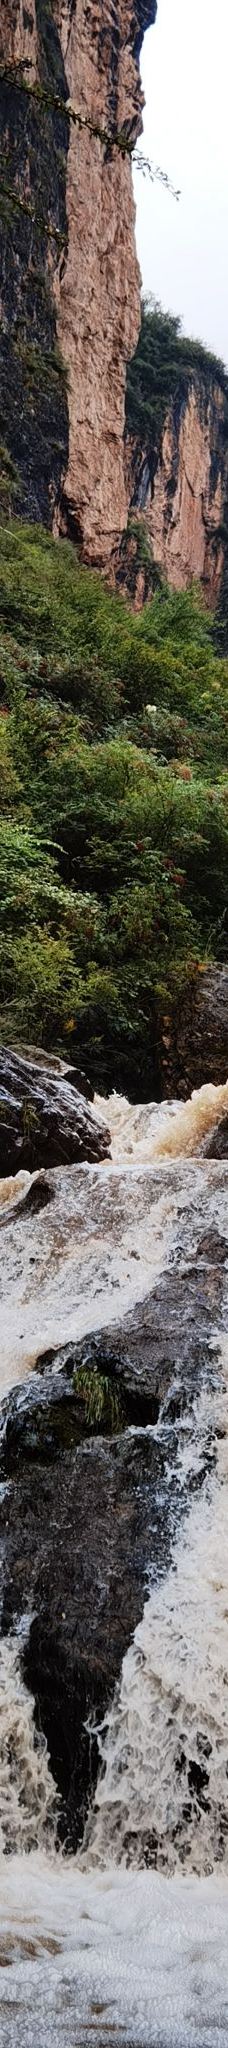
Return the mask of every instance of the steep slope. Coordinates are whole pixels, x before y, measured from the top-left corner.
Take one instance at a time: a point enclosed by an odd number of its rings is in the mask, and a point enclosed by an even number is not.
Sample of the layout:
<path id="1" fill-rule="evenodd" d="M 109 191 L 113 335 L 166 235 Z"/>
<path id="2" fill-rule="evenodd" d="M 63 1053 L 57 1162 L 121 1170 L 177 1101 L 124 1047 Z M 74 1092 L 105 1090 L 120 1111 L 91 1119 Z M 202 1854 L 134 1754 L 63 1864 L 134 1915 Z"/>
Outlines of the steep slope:
<path id="1" fill-rule="evenodd" d="M 127 502 L 123 455 L 124 410 L 126 363 L 137 342 L 140 309 L 138 264 L 136 260 L 131 160 L 114 142 L 118 130 L 131 148 L 141 128 L 142 95 L 139 72 L 139 57 L 144 29 L 155 19 L 156 0 L 109 0 L 104 11 L 100 0 L 44 0 L 2 0 L 0 31 L 1 266 L 0 425 L 2 456 L 1 498 L 4 510 L 13 506 L 27 516 L 68 532 L 82 543 L 86 559 L 106 565 L 126 522 Z M 66 109 L 68 100 L 81 117 L 80 129 Z"/>
<path id="2" fill-rule="evenodd" d="M 217 604 L 222 588 L 227 545 L 226 528 L 226 508 L 228 480 L 227 378 L 222 364 L 200 345 L 183 337 L 178 321 L 148 307 L 143 309 L 141 332 L 135 357 L 128 373 L 125 458 L 127 484 L 131 505 L 127 553 L 128 560 L 127 577 L 139 603 L 149 591 L 153 564 L 175 590 L 186 588 L 195 578 L 201 582 L 206 602 L 212 607 Z"/>

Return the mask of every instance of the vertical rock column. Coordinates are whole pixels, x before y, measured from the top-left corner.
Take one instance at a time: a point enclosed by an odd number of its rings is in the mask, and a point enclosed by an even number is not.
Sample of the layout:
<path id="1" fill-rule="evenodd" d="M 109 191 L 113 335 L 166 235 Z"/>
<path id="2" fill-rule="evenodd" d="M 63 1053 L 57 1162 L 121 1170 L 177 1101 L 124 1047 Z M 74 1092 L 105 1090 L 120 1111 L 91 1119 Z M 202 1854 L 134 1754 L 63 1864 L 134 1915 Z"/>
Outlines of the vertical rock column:
<path id="1" fill-rule="evenodd" d="M 144 30 L 155 17 L 157 0 L 73 0 L 15 0 L 2 0 L 0 31 L 0 101 L 6 181 L 34 210 L 34 228 L 6 195 L 1 286 L 4 335 L 1 411 L 1 434 L 6 414 L 7 444 L 14 463 L 19 456 L 19 492 L 15 478 L 16 508 L 79 540 L 86 560 L 107 567 L 128 517 L 123 451 L 126 364 L 136 345 L 140 314 L 139 273 L 135 244 L 135 219 L 130 155 L 121 154 L 114 140 L 120 130 L 132 147 L 141 128 L 142 98 L 139 70 L 139 56 Z M 63 110 L 68 100 L 86 123 L 80 132 Z M 49 375 L 49 414 L 42 445 L 42 421 Z M 89 131 L 88 122 L 106 131 L 106 140 Z M 61 372 L 61 361 L 67 372 L 67 387 Z M 39 81 L 39 102 L 33 89 Z M 57 238 L 63 236 L 61 256 Z M 9 66 L 12 74 L 12 90 L 9 86 Z"/>
<path id="2" fill-rule="evenodd" d="M 113 139 L 108 147 L 86 129 L 79 134 L 71 122 L 67 172 L 68 255 L 59 293 L 57 320 L 60 343 L 69 371 L 69 460 L 64 493 L 65 524 L 82 539 L 86 559 L 107 565 L 125 524 L 128 510 L 123 455 L 126 365 L 136 346 L 140 316 L 140 278 L 135 245 L 135 215 L 130 157 L 122 156 Z M 104 127 L 112 139 L 120 129 L 132 143 L 141 129 L 142 96 L 139 74 L 139 54 L 144 26 L 155 18 L 155 4 L 132 10 L 128 0 L 106 0 L 105 9 L 101 0 L 76 0 L 76 7 L 61 10 L 61 41 L 71 103 L 81 114 Z"/>

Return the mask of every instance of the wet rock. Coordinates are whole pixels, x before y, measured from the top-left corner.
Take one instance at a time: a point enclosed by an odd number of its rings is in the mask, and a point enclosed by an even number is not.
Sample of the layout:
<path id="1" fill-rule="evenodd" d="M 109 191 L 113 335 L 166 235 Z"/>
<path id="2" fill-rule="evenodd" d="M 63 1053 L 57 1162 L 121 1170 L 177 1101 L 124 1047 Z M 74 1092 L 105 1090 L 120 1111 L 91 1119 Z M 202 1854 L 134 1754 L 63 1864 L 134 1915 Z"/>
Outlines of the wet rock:
<path id="1" fill-rule="evenodd" d="M 91 1344 L 90 1363 L 86 1363 L 87 1353 L 81 1346 L 72 1351 L 61 1368 L 48 1364 L 43 1370 L 35 1372 L 31 1380 L 15 1390 L 1 1407 L 0 1447 L 1 1470 L 8 1475 L 16 1470 L 20 1458 L 49 1462 L 52 1455 L 57 1459 L 65 1448 L 73 1449 L 82 1439 L 119 1435 L 128 1426 L 155 1427 L 159 1417 L 159 1400 L 152 1387 L 147 1390 L 133 1384 L 131 1388 L 120 1371 L 110 1346 L 110 1357 L 102 1359 L 102 1343 L 95 1354 Z"/>
<path id="2" fill-rule="evenodd" d="M 90 1080 L 83 1070 L 79 1067 L 74 1065 L 65 1068 L 65 1079 L 69 1082 L 70 1086 L 74 1088 L 81 1093 L 88 1100 L 94 1101 L 94 1089 Z"/>
<path id="3" fill-rule="evenodd" d="M 33 1169 L 84 1160 L 96 1161 L 108 1155 L 110 1141 L 108 1129 L 100 1123 L 84 1098 L 69 1081 L 65 1074 L 58 1074 L 34 1061 L 29 1061 L 11 1050 L 3 1047 L 0 1052 L 0 1176 L 16 1173 L 19 1167 Z"/>
<path id="4" fill-rule="evenodd" d="M 97 1769 L 97 1737 L 91 1730 L 107 1711 L 129 1641 L 142 1612 L 150 1575 L 159 1575 L 169 1561 L 179 1518 L 215 1460 L 214 1405 L 209 1403 L 209 1424 L 201 1436 L 208 1390 L 220 1392 L 223 1370 L 218 1331 L 225 1325 L 227 1185 L 228 1165 L 202 1159 L 145 1167 L 63 1168 L 37 1177 L 53 1196 L 43 1213 L 5 1213 L 0 1250 L 4 1255 L 7 1337 L 2 1316 L 2 1376 L 11 1391 L 2 1411 L 1 1527 L 5 1542 L 3 1621 L 6 1631 L 26 1614 L 25 1676 L 35 1698 L 37 1724 L 47 1736 L 53 1773 L 61 1796 L 60 1831 L 74 1845 L 79 1840 Z M 198 1397 L 203 1394 L 195 1458 Z"/>
<path id="5" fill-rule="evenodd" d="M 62 1798 L 59 1833 L 75 1847 L 81 1835 L 92 1786 L 96 1779 L 98 1755 L 96 1736 L 87 1727 L 103 1716 L 112 1697 L 124 1653 L 142 1611 L 144 1589 L 150 1560 L 161 1569 L 169 1559 L 172 1501 L 165 1494 L 167 1443 L 158 1442 L 152 1433 L 125 1434 L 116 1439 L 87 1440 L 72 1451 L 64 1449 L 58 1464 L 50 1449 L 49 1463 L 36 1462 L 35 1481 L 32 1455 L 24 1461 L 22 1447 L 16 1486 L 11 1483 L 7 1499 L 7 1567 L 3 1621 L 5 1629 L 26 1610 L 33 1616 L 24 1657 L 25 1677 L 35 1697 L 38 1724 L 46 1733 L 53 1772 Z"/>
<path id="6" fill-rule="evenodd" d="M 19 1181 L 12 1184 L 12 1197 L 0 1210 L 1 1240 L 0 1296 L 1 1300 L 1 1394 L 19 1383 L 40 1360 L 57 1358 L 62 1366 L 66 1349 L 76 1356 L 78 1342 L 86 1340 L 90 1346 L 97 1332 L 97 1364 L 102 1361 L 101 1332 L 110 1333 L 109 1362 L 105 1361 L 100 1370 L 110 1371 L 111 1339 L 114 1323 L 122 1359 L 124 1329 L 125 1374 L 130 1311 L 140 1319 L 140 1304 L 145 1303 L 145 1332 L 142 1340 L 142 1323 L 135 1321 L 135 1367 L 143 1395 L 146 1355 L 154 1375 L 159 1363 L 158 1389 L 153 1375 L 149 1390 L 159 1397 L 169 1358 L 186 1356 L 191 1374 L 198 1345 L 201 1355 L 203 1330 L 202 1297 L 217 1298 L 216 1318 L 219 1298 L 219 1261 L 211 1256 L 204 1271 L 198 1259 L 199 1238 L 216 1229 L 219 1239 L 226 1236 L 227 1214 L 228 1162 L 164 1162 L 146 1170 L 126 1167 L 122 1173 L 108 1161 L 89 1170 L 82 1165 L 53 1168 L 39 1177 L 50 1193 L 47 1207 L 25 1208 L 30 1189 L 19 1192 Z M 172 1264 L 172 1290 L 167 1296 L 164 1275 L 170 1256 Z M 186 1333 L 183 1327 L 182 1306 L 186 1304 Z M 130 1256 L 136 1248 L 136 1220 L 138 1260 Z M 131 1369 L 133 1349 L 131 1334 Z"/>
<path id="7" fill-rule="evenodd" d="M 81 1341 L 48 1351 L 36 1360 L 38 1371 L 68 1374 L 77 1384 L 77 1375 L 107 1374 L 116 1384 L 127 1405 L 128 1419 L 143 1427 L 156 1421 L 173 1394 L 177 1415 L 191 1404 L 193 1393 L 198 1394 L 206 1373 L 207 1383 L 213 1385 L 218 1351 L 210 1348 L 213 1329 L 217 1324 L 223 1297 L 223 1269 L 228 1257 L 228 1238 L 222 1238 L 219 1232 L 211 1231 L 199 1241 L 196 1250 L 196 1264 L 177 1262 L 173 1268 L 161 1275 L 159 1282 L 144 1300 L 136 1304 L 123 1319 L 84 1337 Z"/>
<path id="8" fill-rule="evenodd" d="M 164 1273 L 158 1285 L 121 1320 L 76 1343 L 43 1354 L 31 1379 L 11 1394 L 3 1409 L 2 1477 L 8 1481 L 6 1495 L 2 1494 L 1 1519 L 6 1545 L 3 1623 L 5 1630 L 25 1613 L 32 1617 L 24 1654 L 24 1673 L 35 1698 L 37 1722 L 47 1737 L 52 1768 L 61 1797 L 60 1835 L 74 1847 L 80 1838 L 98 1767 L 97 1722 L 105 1716 L 129 1641 L 141 1615 L 149 1576 L 162 1572 L 169 1562 L 173 1537 L 193 1487 L 198 1487 L 216 1454 L 210 1431 L 206 1448 L 201 1443 L 198 1464 L 189 1465 L 189 1427 L 194 1428 L 195 1405 L 200 1389 L 220 1386 L 221 1368 L 216 1337 L 224 1300 L 225 1262 L 220 1257 L 220 1233 L 213 1229 L 199 1239 L 200 1267 L 182 1259 Z M 85 1388 L 105 1381 L 105 1406 L 95 1425 L 86 1412 Z M 186 1437 L 188 1451 L 186 1483 L 182 1474 L 179 1454 Z M 118 1428 L 113 1429 L 113 1390 L 117 1396 Z"/>
<path id="9" fill-rule="evenodd" d="M 228 1236 L 224 1236 L 214 1228 L 200 1237 L 197 1247 L 197 1260 L 202 1259 L 204 1264 L 206 1263 L 215 1268 L 228 1262 Z"/>
<path id="10" fill-rule="evenodd" d="M 26 1221 L 27 1217 L 35 1215 L 39 1213 L 48 1206 L 53 1199 L 53 1189 L 45 1174 L 37 1173 L 35 1177 L 33 1178 L 26 1194 L 22 1194 L 20 1208 L 21 1218 Z"/>
<path id="11" fill-rule="evenodd" d="M 205 1142 L 205 1155 L 207 1158 L 218 1159 L 228 1158 L 228 1116 L 223 1116 Z"/>
<path id="12" fill-rule="evenodd" d="M 190 983 L 182 993 L 181 999 L 173 1013 L 161 1021 L 160 1060 L 164 1094 L 170 1096 L 177 1094 L 188 1097 L 192 1090 L 208 1082 L 218 1085 L 226 1082 L 228 1073 L 228 965 L 212 967 L 199 973 L 195 972 Z M 213 1151 L 210 1156 L 225 1156 Z"/>

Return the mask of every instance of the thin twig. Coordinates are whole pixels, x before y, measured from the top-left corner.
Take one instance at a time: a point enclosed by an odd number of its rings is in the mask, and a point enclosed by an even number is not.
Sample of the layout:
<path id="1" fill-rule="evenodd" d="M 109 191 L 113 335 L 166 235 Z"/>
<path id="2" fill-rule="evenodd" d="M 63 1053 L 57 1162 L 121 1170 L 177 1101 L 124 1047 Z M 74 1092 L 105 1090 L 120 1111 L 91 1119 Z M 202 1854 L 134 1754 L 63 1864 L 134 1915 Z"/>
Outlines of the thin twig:
<path id="1" fill-rule="evenodd" d="M 179 191 L 175 189 L 167 173 L 157 166 L 139 150 L 123 129 L 112 131 L 106 128 L 105 124 L 94 120 L 74 107 L 70 99 L 64 100 L 61 95 L 40 85 L 39 80 L 32 83 L 25 76 L 23 62 L 17 68 L 8 66 L 0 67 L 0 77 L 10 86 L 14 85 L 18 90 L 25 91 L 28 95 L 48 108 L 53 108 L 67 118 L 80 131 L 86 130 L 105 147 L 118 149 L 121 155 L 130 157 L 143 176 L 149 175 L 151 182 L 160 181 L 177 201 L 180 196 Z M 28 60 L 26 60 L 26 70 L 28 67 Z"/>

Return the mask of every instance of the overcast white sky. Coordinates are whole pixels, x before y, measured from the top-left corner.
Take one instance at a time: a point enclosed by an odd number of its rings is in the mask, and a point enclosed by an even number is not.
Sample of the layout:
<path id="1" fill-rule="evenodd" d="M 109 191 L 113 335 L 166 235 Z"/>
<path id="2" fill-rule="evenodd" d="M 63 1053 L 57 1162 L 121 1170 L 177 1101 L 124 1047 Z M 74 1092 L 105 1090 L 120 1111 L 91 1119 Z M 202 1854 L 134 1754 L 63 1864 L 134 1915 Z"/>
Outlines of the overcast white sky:
<path id="1" fill-rule="evenodd" d="M 137 243 L 144 291 L 153 293 L 165 308 L 181 314 L 185 332 L 199 337 L 228 363 L 228 266 L 227 255 L 228 127 L 228 0 L 158 0 L 157 23 L 145 36 L 141 64 L 145 104 L 144 134 L 141 145 L 147 155 L 167 171 L 175 186 L 182 188 L 178 204 L 157 182 L 153 186 L 135 170 L 135 194 L 137 206 Z"/>

